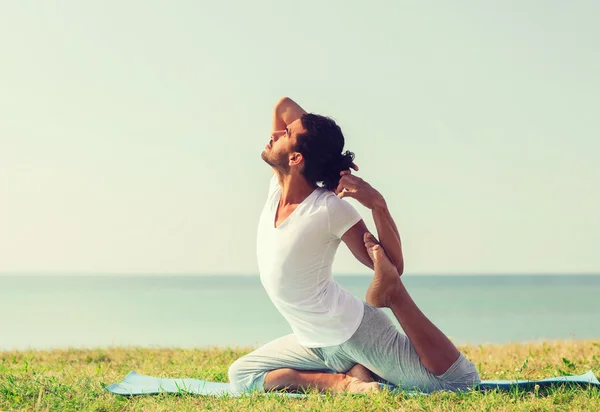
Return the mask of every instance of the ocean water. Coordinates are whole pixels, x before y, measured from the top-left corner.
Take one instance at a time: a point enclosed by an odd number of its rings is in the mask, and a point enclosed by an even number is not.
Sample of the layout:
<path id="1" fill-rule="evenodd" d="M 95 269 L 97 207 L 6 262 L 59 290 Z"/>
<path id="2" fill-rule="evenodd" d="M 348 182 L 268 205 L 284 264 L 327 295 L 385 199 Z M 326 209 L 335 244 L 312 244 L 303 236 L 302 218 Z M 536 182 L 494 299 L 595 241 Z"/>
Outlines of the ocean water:
<path id="1" fill-rule="evenodd" d="M 18 349 L 81 348 L 119 346 L 168 347 L 255 346 L 292 332 L 287 323 L 273 306 L 261 285 L 258 276 L 0 276 L 0 350 Z M 414 276 L 403 276 L 407 288 L 424 313 L 458 344 L 500 343 L 560 339 L 600 339 L 600 276 L 591 275 L 457 276 Z M 371 276 L 337 276 L 338 283 L 356 296 L 363 298 Z"/>

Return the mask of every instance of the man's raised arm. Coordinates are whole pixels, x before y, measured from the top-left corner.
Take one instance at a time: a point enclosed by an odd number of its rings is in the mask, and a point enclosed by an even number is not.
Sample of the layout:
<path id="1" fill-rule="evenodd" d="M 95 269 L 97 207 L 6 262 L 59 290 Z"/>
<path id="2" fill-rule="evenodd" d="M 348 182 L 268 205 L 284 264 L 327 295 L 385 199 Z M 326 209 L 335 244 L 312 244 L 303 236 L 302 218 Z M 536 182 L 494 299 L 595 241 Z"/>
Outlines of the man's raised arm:
<path id="1" fill-rule="evenodd" d="M 301 116 L 307 112 L 289 97 L 282 97 L 276 104 L 273 111 L 272 127 L 271 132 L 285 129 L 287 125 L 288 125 L 301 117 Z"/>
<path id="2" fill-rule="evenodd" d="M 391 261 L 394 263 L 398 271 L 399 275 L 402 275 L 404 270 L 404 263 L 400 236 L 396 225 L 390 213 L 385 201 L 382 196 L 380 203 L 379 201 L 372 210 L 372 214 L 376 227 L 379 240 Z"/>
<path id="3" fill-rule="evenodd" d="M 362 179 L 353 175 L 348 171 L 344 171 L 336 192 L 340 198 L 347 197 L 351 197 L 357 200 L 364 206 L 371 210 L 376 227 L 379 240 L 389 258 L 397 268 L 399 274 L 402 275 L 404 268 L 404 262 L 401 241 L 397 227 L 388 209 L 386 202 L 382 195 L 369 184 Z M 364 235 L 366 228 L 363 222 L 361 225 L 357 224 L 346 233 L 341 239 L 346 243 L 358 260 L 370 267 L 368 263 L 368 256 L 364 247 Z"/>

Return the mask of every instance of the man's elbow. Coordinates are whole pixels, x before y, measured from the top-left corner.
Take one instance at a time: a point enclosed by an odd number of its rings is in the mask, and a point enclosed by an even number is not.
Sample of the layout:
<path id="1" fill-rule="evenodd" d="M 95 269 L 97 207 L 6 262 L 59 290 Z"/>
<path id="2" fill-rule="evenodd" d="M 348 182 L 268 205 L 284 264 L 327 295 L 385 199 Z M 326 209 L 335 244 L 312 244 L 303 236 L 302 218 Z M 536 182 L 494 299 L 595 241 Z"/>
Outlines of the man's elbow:
<path id="1" fill-rule="evenodd" d="M 396 266 L 398 273 L 401 276 L 403 274 L 404 270 L 404 263 L 403 261 L 396 265 Z"/>
<path id="2" fill-rule="evenodd" d="M 404 270 L 404 264 L 403 257 L 398 258 L 400 259 L 390 259 L 396 268 L 398 272 L 399 275 L 402 275 Z"/>
<path id="3" fill-rule="evenodd" d="M 292 101 L 292 99 L 284 96 L 279 99 L 275 105 L 275 109 L 276 109 L 285 105 L 289 104 L 290 101 Z"/>

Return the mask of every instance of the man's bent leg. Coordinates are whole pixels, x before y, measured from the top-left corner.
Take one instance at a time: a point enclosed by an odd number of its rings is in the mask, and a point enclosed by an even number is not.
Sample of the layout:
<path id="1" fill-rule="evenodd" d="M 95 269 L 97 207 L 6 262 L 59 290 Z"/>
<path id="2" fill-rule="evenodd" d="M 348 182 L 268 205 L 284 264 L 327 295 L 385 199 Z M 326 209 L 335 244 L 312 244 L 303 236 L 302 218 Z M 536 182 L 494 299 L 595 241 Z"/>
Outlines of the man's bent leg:
<path id="1" fill-rule="evenodd" d="M 363 392 L 376 391 L 381 388 L 377 382 L 365 382 L 360 380 L 364 375 L 359 367 L 355 366 L 345 373 L 329 373 L 330 369 L 325 363 L 322 358 L 309 348 L 304 347 L 297 342 L 295 335 L 291 334 L 275 340 L 265 345 L 235 361 L 229 368 L 229 378 L 235 392 L 241 392 L 249 390 L 267 391 L 274 390 L 302 390 L 312 388 L 316 388 L 321 391 L 330 390 L 334 392 Z"/>
<path id="2" fill-rule="evenodd" d="M 303 371 L 292 369 L 277 369 L 266 374 L 264 386 L 265 391 L 286 389 L 295 391 L 315 388 L 321 391 L 330 391 L 336 393 L 341 393 L 345 392 L 354 393 L 359 393 L 375 391 L 379 391 L 381 386 L 376 382 L 365 382 L 358 379 L 347 374 L 327 373 L 314 371 Z"/>
<path id="3" fill-rule="evenodd" d="M 228 373 L 231 384 L 236 392 L 240 392 L 248 390 L 252 390 L 265 391 L 265 377 L 269 372 L 280 369 L 293 369 L 309 371 L 323 371 L 328 369 L 324 362 L 312 351 L 299 344 L 295 335 L 291 334 L 270 342 L 250 353 L 236 360 L 230 367 Z"/>
<path id="4" fill-rule="evenodd" d="M 293 390 L 301 390 L 311 388 L 316 388 L 323 391 L 328 390 L 335 392 L 365 392 L 379 389 L 379 385 L 375 382 L 364 382 L 359 380 L 356 373 L 349 370 L 347 374 L 341 373 L 335 374 L 326 372 L 330 370 L 321 357 L 320 358 L 314 351 L 299 344 L 295 336 L 291 334 L 270 342 L 247 355 L 235 361 L 230 367 L 228 373 L 230 381 L 235 392 L 241 392 L 249 390 L 265 391 L 286 389 Z"/>
<path id="5" fill-rule="evenodd" d="M 424 366 L 435 375 L 441 375 L 447 371 L 457 360 L 460 356 L 460 352 L 444 333 L 440 330 L 424 315 L 416 305 L 410 296 L 402 283 L 398 278 L 400 285 L 399 292 L 395 295 L 390 308 L 414 347 Z"/>
<path id="6" fill-rule="evenodd" d="M 371 234 L 367 233 L 365 237 L 365 246 L 374 263 L 375 272 L 373 280 L 367 292 L 367 302 L 375 307 L 389 307 L 392 311 L 412 344 L 422 363 L 433 375 L 443 375 L 459 359 L 460 353 L 454 345 L 419 309 L 406 290 L 400 278 L 396 268 L 388 258 L 382 248 Z"/>
<path id="7" fill-rule="evenodd" d="M 479 376 L 474 365 L 461 355 L 455 363 L 442 375 L 437 375 L 433 373 L 424 366 L 414 347 L 407 336 L 397 329 L 388 316 L 381 310 L 365 303 L 365 312 L 363 321 L 354 335 L 334 352 L 329 355 L 328 359 L 335 358 L 350 359 L 354 362 L 365 366 L 368 370 L 384 380 L 407 390 L 416 390 L 427 392 L 443 389 L 448 390 L 462 390 L 471 387 L 479 382 Z"/>

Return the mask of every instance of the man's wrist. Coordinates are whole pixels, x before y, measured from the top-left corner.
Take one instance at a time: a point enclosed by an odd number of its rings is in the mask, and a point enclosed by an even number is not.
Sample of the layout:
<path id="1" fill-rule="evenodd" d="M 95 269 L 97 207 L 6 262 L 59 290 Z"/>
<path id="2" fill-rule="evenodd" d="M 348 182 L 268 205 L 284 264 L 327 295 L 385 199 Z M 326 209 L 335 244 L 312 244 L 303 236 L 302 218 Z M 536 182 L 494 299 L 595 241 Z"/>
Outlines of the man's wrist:
<path id="1" fill-rule="evenodd" d="M 387 204 L 384 198 L 381 194 L 377 194 L 379 195 L 374 198 L 372 210 L 373 212 L 378 211 L 382 211 L 387 210 Z"/>

